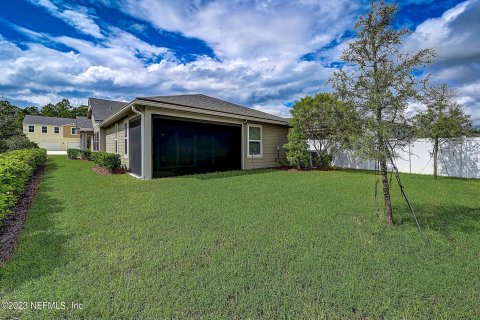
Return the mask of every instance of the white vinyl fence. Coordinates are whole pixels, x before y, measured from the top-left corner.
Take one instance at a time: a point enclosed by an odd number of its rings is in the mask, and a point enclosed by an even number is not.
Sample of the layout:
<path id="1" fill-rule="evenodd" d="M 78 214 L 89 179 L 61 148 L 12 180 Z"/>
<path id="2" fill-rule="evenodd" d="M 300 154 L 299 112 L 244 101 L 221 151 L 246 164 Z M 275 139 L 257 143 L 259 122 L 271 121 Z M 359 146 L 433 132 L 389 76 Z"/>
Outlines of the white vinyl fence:
<path id="1" fill-rule="evenodd" d="M 463 138 L 449 140 L 440 150 L 438 160 L 438 174 L 443 176 L 469 178 L 480 178 L 480 137 L 465 137 Z M 433 174 L 433 159 L 432 155 L 433 149 L 433 144 L 431 140 L 427 139 L 419 139 L 402 150 L 398 149 L 397 151 L 399 155 L 395 160 L 399 172 L 423 174 Z M 334 158 L 334 165 L 338 167 L 345 168 L 375 170 L 375 160 L 369 160 L 366 161 L 353 158 L 351 151 L 340 151 Z M 312 142 L 310 141 L 310 150 L 314 151 Z"/>

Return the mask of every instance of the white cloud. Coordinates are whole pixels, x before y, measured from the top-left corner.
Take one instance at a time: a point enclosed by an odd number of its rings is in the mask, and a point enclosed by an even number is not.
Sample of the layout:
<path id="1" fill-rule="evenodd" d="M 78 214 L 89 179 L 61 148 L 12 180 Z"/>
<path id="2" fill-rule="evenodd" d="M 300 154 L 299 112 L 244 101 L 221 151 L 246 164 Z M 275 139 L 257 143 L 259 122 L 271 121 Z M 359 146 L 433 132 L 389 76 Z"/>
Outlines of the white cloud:
<path id="1" fill-rule="evenodd" d="M 283 105 L 254 105 L 252 108 L 256 110 L 276 115 L 282 117 L 287 118 L 291 118 L 290 108 Z"/>
<path id="2" fill-rule="evenodd" d="M 79 6 L 74 7 L 47 0 L 30 0 L 85 34 L 95 37 L 95 41 L 63 36 L 53 36 L 18 27 L 16 29 L 31 39 L 26 48 L 0 38 L 0 84 L 6 94 L 17 100 L 40 104 L 60 96 L 74 98 L 79 103 L 89 95 L 115 99 L 130 100 L 136 96 L 190 93 L 204 93 L 285 117 L 289 117 L 289 109 L 284 103 L 298 100 L 304 95 L 331 90 L 324 85 L 332 71 L 325 64 L 338 60 L 345 42 L 325 50 L 318 50 L 334 40 L 340 41 L 343 33 L 350 27 L 364 2 L 349 0 L 327 1 L 302 0 L 297 2 L 247 1 L 224 1 L 207 2 L 199 0 L 181 1 L 131 0 L 102 2 L 103 6 L 113 6 L 111 10 L 118 9 L 158 28 L 159 32 L 165 30 L 202 40 L 214 51 L 216 58 L 198 55 L 194 61 L 183 62 L 170 49 L 145 42 L 125 29 L 96 24 L 95 12 Z M 435 19 L 430 19 L 419 25 L 408 41 L 409 48 L 416 49 L 420 47 L 438 45 L 441 58 L 430 70 L 435 81 L 447 81 L 460 90 L 460 97 L 474 117 L 480 119 L 479 67 L 480 38 L 475 31 L 479 29 L 479 0 L 471 0 L 460 4 Z M 76 50 L 68 53 L 53 49 L 57 43 Z M 319 60 L 303 61 L 300 57 L 313 52 Z M 141 24 L 130 28 L 140 32 L 144 30 Z M 32 90 L 26 94 L 25 88 Z"/>
<path id="3" fill-rule="evenodd" d="M 96 23 L 86 8 L 78 6 L 73 8 L 62 9 L 57 6 L 49 0 L 30 0 L 34 5 L 40 6 L 44 8 L 50 13 L 85 34 L 87 34 L 97 38 L 103 38 L 100 27 Z"/>
<path id="4" fill-rule="evenodd" d="M 461 3 L 443 13 L 440 17 L 427 20 L 419 25 L 409 39 L 408 46 L 411 50 L 426 47 L 436 47 L 439 55 L 438 61 L 426 70 L 431 73 L 431 80 L 436 83 L 445 82 L 449 84 L 456 90 L 458 101 L 464 103 L 467 111 L 476 123 L 480 125 L 480 83 L 479 79 L 480 69 L 480 38 L 477 33 L 480 28 L 480 0 L 469 0 Z"/>

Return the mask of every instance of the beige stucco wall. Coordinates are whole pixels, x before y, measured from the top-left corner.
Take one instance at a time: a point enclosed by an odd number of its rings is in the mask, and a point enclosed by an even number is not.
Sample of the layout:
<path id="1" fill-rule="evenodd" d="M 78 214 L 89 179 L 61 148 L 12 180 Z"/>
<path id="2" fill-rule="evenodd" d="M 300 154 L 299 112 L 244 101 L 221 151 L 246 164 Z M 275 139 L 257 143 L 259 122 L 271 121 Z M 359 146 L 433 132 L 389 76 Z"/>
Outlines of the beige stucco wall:
<path id="1" fill-rule="evenodd" d="M 70 128 L 75 126 L 71 125 L 61 126 L 47 125 L 47 133 L 42 133 L 42 127 L 46 125 L 43 125 L 33 125 L 35 132 L 29 132 L 29 124 L 23 124 L 23 131 L 29 140 L 38 144 L 41 143 L 58 143 L 60 147 L 60 150 L 64 151 L 68 148 L 70 142 L 70 148 L 72 143 L 80 143 L 80 135 L 71 135 L 69 132 Z M 54 133 L 54 128 L 59 127 L 59 133 Z M 68 134 L 64 134 L 66 130 Z"/>

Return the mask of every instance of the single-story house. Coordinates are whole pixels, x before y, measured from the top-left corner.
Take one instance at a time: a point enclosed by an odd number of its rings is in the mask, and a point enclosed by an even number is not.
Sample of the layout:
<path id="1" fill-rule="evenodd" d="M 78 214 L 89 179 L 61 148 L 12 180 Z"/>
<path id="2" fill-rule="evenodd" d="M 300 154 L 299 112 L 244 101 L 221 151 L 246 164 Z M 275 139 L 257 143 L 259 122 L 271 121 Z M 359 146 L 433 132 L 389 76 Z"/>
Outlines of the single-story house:
<path id="1" fill-rule="evenodd" d="M 80 148 L 80 136 L 77 131 L 76 124 L 76 120 L 72 119 L 53 117 L 26 115 L 23 121 L 23 131 L 29 140 L 38 144 L 40 148 L 44 148 L 50 151 L 65 151 L 69 148 Z"/>
<path id="2" fill-rule="evenodd" d="M 85 135 L 86 139 L 91 139 L 90 143 L 94 151 L 105 151 L 120 154 L 123 164 L 130 169 L 132 173 L 144 179 L 174 175 L 233 170 L 276 167 L 286 163 L 286 156 L 283 146 L 287 141 L 289 123 L 287 119 L 200 94 L 188 94 L 190 95 L 138 97 L 128 103 L 103 99 L 89 98 L 87 118 L 91 120 L 91 126 L 77 123 L 80 133 Z"/>

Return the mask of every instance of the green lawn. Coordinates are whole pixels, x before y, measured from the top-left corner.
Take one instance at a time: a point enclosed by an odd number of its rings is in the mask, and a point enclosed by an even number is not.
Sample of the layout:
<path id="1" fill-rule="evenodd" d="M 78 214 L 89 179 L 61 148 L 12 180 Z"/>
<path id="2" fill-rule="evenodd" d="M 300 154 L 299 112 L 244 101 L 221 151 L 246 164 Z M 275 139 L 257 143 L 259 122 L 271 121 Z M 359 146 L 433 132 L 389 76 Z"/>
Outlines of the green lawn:
<path id="1" fill-rule="evenodd" d="M 29 308 L 23 311 L 0 310 L 0 318 L 23 316 L 27 318 L 49 317 L 100 318 L 290 318 L 417 319 L 421 318 L 470 319 L 480 317 L 480 181 L 442 178 L 435 182 L 430 176 L 403 175 L 403 180 L 425 231 L 426 243 L 406 210 L 395 185 L 393 192 L 394 209 L 398 224 L 394 227 L 387 227 L 382 216 L 373 211 L 373 187 L 375 179 L 372 173 L 344 171 L 294 173 L 272 170 L 201 175 L 188 177 L 141 181 L 128 175 L 98 176 L 91 171 L 91 163 L 67 160 L 62 156 L 52 157 L 14 258 L 0 268 L 0 301 L 50 301 L 83 303 L 83 310 L 34 311 Z"/>

